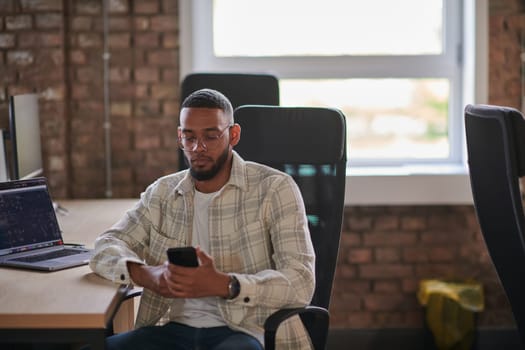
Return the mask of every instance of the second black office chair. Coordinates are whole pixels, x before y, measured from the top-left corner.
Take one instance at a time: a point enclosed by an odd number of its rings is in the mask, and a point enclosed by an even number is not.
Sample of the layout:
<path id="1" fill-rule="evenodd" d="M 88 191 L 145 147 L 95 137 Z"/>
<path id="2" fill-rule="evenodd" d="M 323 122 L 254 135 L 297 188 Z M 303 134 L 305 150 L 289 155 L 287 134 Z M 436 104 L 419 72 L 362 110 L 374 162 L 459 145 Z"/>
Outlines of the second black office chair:
<path id="1" fill-rule="evenodd" d="M 346 171 L 346 125 L 344 116 L 339 110 L 325 108 L 262 106 L 241 106 L 235 110 L 235 121 L 241 125 L 241 140 L 235 149 L 244 159 L 259 162 L 289 173 L 299 186 L 305 203 L 311 237 L 316 255 L 316 281 L 315 292 L 309 307 L 297 309 L 283 309 L 270 316 L 265 323 L 265 349 L 274 349 L 276 331 L 281 322 L 294 315 L 300 315 L 316 350 L 325 349 L 329 324 L 329 315 L 328 311 L 338 252 L 344 204 Z"/>
<path id="2" fill-rule="evenodd" d="M 522 114 L 517 109 L 487 105 L 470 105 L 465 108 L 465 119 L 469 172 L 474 203 L 478 221 L 486 246 L 511 307 L 523 347 L 525 347 L 525 222 L 519 183 L 521 177 L 525 176 L 525 121 Z"/>
<path id="3" fill-rule="evenodd" d="M 181 84 L 180 100 L 181 102 L 194 91 L 204 88 L 209 88 L 222 92 L 230 101 L 234 109 L 242 105 L 252 104 L 265 105 L 279 105 L 280 101 L 279 84 L 278 80 L 275 76 L 268 74 L 234 73 L 193 73 L 186 76 Z M 188 168 L 183 158 L 183 152 L 179 150 L 179 170 Z"/>

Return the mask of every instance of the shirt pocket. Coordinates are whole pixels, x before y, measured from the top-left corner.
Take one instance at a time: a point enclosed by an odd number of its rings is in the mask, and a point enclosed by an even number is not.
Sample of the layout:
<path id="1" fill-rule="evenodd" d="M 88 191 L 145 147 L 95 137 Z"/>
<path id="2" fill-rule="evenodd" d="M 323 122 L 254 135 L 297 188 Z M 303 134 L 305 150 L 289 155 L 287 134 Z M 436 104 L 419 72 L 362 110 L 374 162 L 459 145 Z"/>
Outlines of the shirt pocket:
<path id="1" fill-rule="evenodd" d="M 163 263 L 167 260 L 167 256 L 166 252 L 168 248 L 175 247 L 182 247 L 188 245 L 187 240 L 182 237 L 168 237 L 165 233 L 158 230 L 152 227 L 150 231 L 150 235 L 149 252 L 147 260 L 147 263 L 151 265 L 158 265 Z"/>
<path id="2" fill-rule="evenodd" d="M 251 274 L 271 267 L 271 258 L 273 250 L 269 233 L 267 228 L 262 221 L 255 221 L 240 228 L 236 231 L 232 233 L 231 240 L 231 249 L 230 260 L 226 263 L 230 265 L 230 271 L 235 272 Z"/>

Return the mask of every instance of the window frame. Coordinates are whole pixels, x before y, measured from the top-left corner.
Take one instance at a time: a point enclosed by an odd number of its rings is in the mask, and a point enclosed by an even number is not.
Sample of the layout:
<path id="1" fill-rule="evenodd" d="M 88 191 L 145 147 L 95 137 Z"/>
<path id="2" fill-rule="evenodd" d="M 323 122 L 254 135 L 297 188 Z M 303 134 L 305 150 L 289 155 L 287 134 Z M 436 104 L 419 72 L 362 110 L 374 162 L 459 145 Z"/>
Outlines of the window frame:
<path id="1" fill-rule="evenodd" d="M 369 165 L 349 162 L 345 202 L 349 205 L 419 204 L 471 204 L 472 200 L 466 163 L 463 115 L 463 106 L 469 103 L 487 103 L 488 0 L 447 0 L 446 4 L 461 3 L 463 27 L 445 27 L 447 34 L 452 30 L 463 32 L 463 45 L 444 38 L 445 49 L 443 55 L 389 58 L 389 72 L 397 72 L 393 77 L 407 77 L 407 73 L 400 68 L 408 63 L 412 65 L 410 77 L 430 77 L 425 69 L 430 61 L 438 66 L 460 61 L 462 68 L 443 67 L 458 77 L 456 85 L 451 86 L 449 139 L 451 147 L 451 156 L 445 161 L 436 162 L 430 161 L 419 164 Z M 280 79 L 293 78 L 308 78 L 383 77 L 385 73 L 381 67 L 385 66 L 383 58 L 362 56 L 350 57 L 301 57 L 301 64 L 290 65 L 290 59 L 297 63 L 298 57 L 217 58 L 213 57 L 212 46 L 212 15 L 210 0 L 179 0 L 180 47 L 181 80 L 187 73 L 200 71 L 231 72 L 262 72 L 261 67 L 272 67 L 271 71 L 264 71 L 277 75 Z M 458 9 L 445 5 L 445 11 L 457 11 Z M 313 66 L 316 70 L 306 69 Z"/>

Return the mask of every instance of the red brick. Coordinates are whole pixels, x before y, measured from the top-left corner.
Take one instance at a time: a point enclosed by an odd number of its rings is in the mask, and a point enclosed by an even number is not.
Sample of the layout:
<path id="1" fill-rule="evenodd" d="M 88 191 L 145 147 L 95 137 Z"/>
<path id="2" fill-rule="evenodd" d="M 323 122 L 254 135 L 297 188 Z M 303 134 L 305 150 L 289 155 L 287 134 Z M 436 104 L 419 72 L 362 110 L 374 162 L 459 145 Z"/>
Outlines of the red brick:
<path id="1" fill-rule="evenodd" d="M 14 12 L 14 0 L 7 0 L 3 1 L 0 1 L 0 13 L 9 13 Z"/>
<path id="2" fill-rule="evenodd" d="M 401 217 L 401 229 L 406 230 L 421 230 L 426 228 L 426 220 L 424 217 L 418 216 L 414 216 L 412 217 Z"/>
<path id="3" fill-rule="evenodd" d="M 426 249 L 423 247 L 418 247 L 403 247 L 402 249 L 402 253 L 403 261 L 410 263 L 421 262 L 428 262 L 429 258 Z"/>
<path id="4" fill-rule="evenodd" d="M 70 56 L 71 63 L 76 64 L 85 64 L 86 62 L 86 55 L 84 51 L 80 50 L 72 50 L 71 49 L 69 57 Z"/>
<path id="5" fill-rule="evenodd" d="M 130 81 L 130 77 L 131 73 L 130 74 L 130 69 L 126 67 L 122 67 L 118 66 L 120 67 L 114 67 L 110 68 L 110 81 L 113 82 L 121 82 L 121 83 Z"/>
<path id="6" fill-rule="evenodd" d="M 142 31 L 150 29 L 150 21 L 148 17 L 135 17 L 134 20 L 134 28 L 139 31 Z"/>
<path id="7" fill-rule="evenodd" d="M 134 97 L 139 98 L 145 98 L 149 97 L 149 85 L 147 84 L 135 84 L 135 90 Z"/>
<path id="8" fill-rule="evenodd" d="M 77 36 L 77 38 L 78 46 L 84 48 L 101 48 L 102 46 L 102 37 L 100 34 L 90 33 L 82 33 Z"/>
<path id="9" fill-rule="evenodd" d="M 139 116 L 145 116 L 158 117 L 160 114 L 160 107 L 158 101 L 152 100 L 146 100 L 142 101 L 136 101 L 136 115 Z"/>
<path id="10" fill-rule="evenodd" d="M 162 46 L 165 48 L 177 48 L 179 45 L 179 36 L 175 34 L 167 33 L 165 33 L 162 38 Z"/>
<path id="11" fill-rule="evenodd" d="M 113 50 L 112 49 L 110 62 L 111 66 L 116 67 L 122 66 L 129 67 L 133 66 L 134 63 L 133 58 L 133 54 L 134 54 L 133 50 L 125 48 L 126 49 Z"/>
<path id="12" fill-rule="evenodd" d="M 177 3 L 171 0 L 162 0 L 162 5 L 163 13 L 172 14 L 178 14 L 178 8 Z"/>
<path id="13" fill-rule="evenodd" d="M 165 16 L 159 15 L 161 16 L 153 16 L 151 19 L 151 28 L 153 31 L 166 32 L 170 31 L 174 31 L 178 29 L 178 24 L 176 18 L 173 16 Z"/>
<path id="14" fill-rule="evenodd" d="M 159 99 L 163 99 L 167 98 L 169 99 L 178 97 L 178 87 L 172 84 L 153 84 L 151 87 L 151 96 L 154 98 Z"/>
<path id="15" fill-rule="evenodd" d="M 136 135 L 134 141 L 136 149 L 143 150 L 158 149 L 160 146 L 160 139 L 158 135 L 159 134 L 153 133 L 151 134 L 144 134 Z"/>
<path id="16" fill-rule="evenodd" d="M 372 279 L 376 278 L 381 279 L 405 278 L 414 275 L 414 270 L 412 266 L 400 264 L 389 264 L 386 263 L 382 264 L 362 264 L 358 266 L 359 275 L 361 278 Z"/>
<path id="17" fill-rule="evenodd" d="M 382 294 L 372 293 L 374 294 L 369 294 L 363 297 L 364 306 L 366 310 L 373 311 L 391 311 L 402 310 L 406 309 L 407 299 L 405 296 L 397 294 L 388 294 L 380 293 Z"/>
<path id="18" fill-rule="evenodd" d="M 178 62 L 178 58 L 176 52 L 173 50 L 156 50 L 147 53 L 147 61 L 151 64 L 161 66 L 172 66 Z"/>
<path id="19" fill-rule="evenodd" d="M 113 16 L 109 18 L 109 29 L 111 32 L 116 31 L 124 31 L 131 32 L 132 27 L 132 23 L 130 18 L 128 17 L 113 17 Z"/>
<path id="20" fill-rule="evenodd" d="M 348 279 L 356 277 L 357 273 L 357 269 L 355 266 L 345 265 L 340 265 L 336 270 L 337 275 L 341 277 L 340 278 L 344 279 Z"/>
<path id="21" fill-rule="evenodd" d="M 347 315 L 348 321 L 344 324 L 345 328 L 371 328 L 377 326 L 373 317 L 373 314 L 367 311 L 360 312 L 353 312 Z"/>
<path id="22" fill-rule="evenodd" d="M 462 277 L 462 267 L 454 263 L 442 263 L 440 264 L 436 263 L 431 264 L 422 264 L 415 266 L 415 276 L 425 279 L 430 279 L 434 278 L 443 279 L 454 279 Z"/>
<path id="23" fill-rule="evenodd" d="M 159 80 L 159 69 L 155 67 L 141 67 L 136 69 L 134 73 L 135 79 L 138 82 L 144 83 L 151 82 L 158 82 Z"/>
<path id="24" fill-rule="evenodd" d="M 140 33 L 140 32 L 136 34 L 134 39 L 134 43 L 136 47 L 147 48 L 158 48 L 159 46 L 159 33 L 155 32 L 146 32 Z"/>
<path id="25" fill-rule="evenodd" d="M 23 66 L 29 65 L 33 63 L 34 59 L 33 53 L 29 51 L 23 51 L 19 50 L 17 51 L 8 51 L 7 56 L 7 63 L 10 64 L 16 65 Z"/>
<path id="26" fill-rule="evenodd" d="M 457 250 L 452 246 L 448 245 L 446 246 L 437 246 L 429 247 L 427 250 L 428 255 L 431 262 L 451 262 L 456 261 L 457 254 Z"/>
<path id="27" fill-rule="evenodd" d="M 363 236 L 364 238 L 364 246 L 401 246 L 412 245 L 417 242 L 417 234 L 409 232 L 390 232 L 386 233 L 380 232 L 378 233 L 374 232 L 370 232 Z"/>
<path id="28" fill-rule="evenodd" d="M 109 34 L 108 41 L 108 46 L 112 49 L 129 48 L 130 46 L 130 34 L 128 33 L 111 33 L 113 34 Z"/>
<path id="29" fill-rule="evenodd" d="M 434 229 L 421 233 L 421 241 L 426 244 L 449 244 L 465 242 L 469 240 L 468 235 L 468 231 L 460 230 L 461 231 L 454 230 L 454 228 L 447 229 L 446 227 L 441 230 Z"/>
<path id="30" fill-rule="evenodd" d="M 73 99 L 84 99 L 90 97 L 90 86 L 86 84 L 85 84 L 76 83 L 72 85 L 71 90 L 71 95 Z"/>
<path id="31" fill-rule="evenodd" d="M 5 21 L 6 29 L 9 30 L 16 30 L 31 29 L 32 27 L 32 23 L 31 16 L 29 15 L 20 15 L 16 16 L 7 16 L 5 17 Z"/>
<path id="32" fill-rule="evenodd" d="M 15 35 L 13 34 L 0 34 L 0 48 L 10 48 L 14 46 L 15 42 Z"/>
<path id="33" fill-rule="evenodd" d="M 43 29 L 62 28 L 63 24 L 63 18 L 61 14 L 57 13 L 45 13 L 41 14 L 36 14 L 35 16 L 36 28 L 41 29 Z"/>
<path id="34" fill-rule="evenodd" d="M 76 16 L 72 18 L 71 22 L 71 26 L 73 30 L 78 31 L 86 31 L 91 29 L 93 25 L 93 21 L 91 17 L 85 16 Z"/>
<path id="35" fill-rule="evenodd" d="M 400 262 L 401 259 L 400 254 L 399 248 L 387 248 L 379 247 L 374 250 L 375 261 L 379 263 L 395 263 Z"/>
<path id="36" fill-rule="evenodd" d="M 22 10 L 30 12 L 35 11 L 63 11 L 62 0 L 47 0 L 43 1 L 35 0 L 27 0 L 25 1 L 20 1 L 20 6 Z"/>
<path id="37" fill-rule="evenodd" d="M 110 106 L 110 112 L 112 115 L 125 116 L 131 116 L 132 110 L 132 106 L 130 102 L 112 102 Z"/>
<path id="38" fill-rule="evenodd" d="M 173 84 L 178 84 L 179 80 L 179 74 L 178 69 L 174 68 L 166 68 L 162 69 L 162 81 L 165 82 Z"/>
<path id="39" fill-rule="evenodd" d="M 109 1 L 109 4 L 108 9 L 110 14 L 124 14 L 128 12 L 129 10 L 128 0 L 111 0 L 113 1 Z M 139 2 L 135 2 L 136 5 Z"/>
<path id="40" fill-rule="evenodd" d="M 54 86 L 50 86 L 40 91 L 40 95 L 41 99 L 49 101 L 60 101 L 64 100 L 65 92 L 65 88 L 62 84 Z"/>
<path id="41" fill-rule="evenodd" d="M 138 14 L 155 14 L 159 12 L 159 5 L 157 1 L 146 1 L 148 2 L 142 1 L 136 1 L 135 4 L 134 8 L 134 12 Z"/>
<path id="42" fill-rule="evenodd" d="M 379 280 L 381 281 L 375 281 L 373 285 L 373 291 L 376 293 L 390 293 L 392 294 L 399 293 L 401 290 L 399 281 L 395 280 L 387 280 L 389 281 L 383 280 Z"/>
<path id="43" fill-rule="evenodd" d="M 110 87 L 111 95 L 112 99 L 121 100 L 128 100 L 132 99 L 135 95 L 135 93 L 136 87 L 131 84 L 127 83 L 116 83 L 112 82 L 110 83 Z"/>
<path id="44" fill-rule="evenodd" d="M 368 263 L 372 262 L 372 252 L 370 249 L 364 248 L 353 248 L 355 249 L 350 249 L 350 250 L 347 256 L 346 261 L 349 263 Z"/>
<path id="45" fill-rule="evenodd" d="M 346 292 L 342 293 L 338 293 L 333 296 L 334 300 L 337 300 L 338 308 L 338 310 L 352 311 L 356 311 L 361 309 L 361 297 L 357 294 Z"/>
<path id="46" fill-rule="evenodd" d="M 80 14 L 91 15 L 97 15 L 102 14 L 102 3 L 101 1 L 93 0 L 84 0 L 82 1 L 77 1 L 75 7 L 76 13 Z"/>
<path id="47" fill-rule="evenodd" d="M 76 69 L 76 78 L 79 82 L 86 83 L 92 83 L 96 81 L 102 81 L 102 76 L 103 74 L 102 67 L 81 66 L 83 67 L 81 67 Z"/>
<path id="48" fill-rule="evenodd" d="M 20 33 L 18 37 L 19 37 L 19 47 L 23 48 L 32 47 L 37 47 L 62 46 L 63 41 L 62 37 L 60 33 L 43 33 L 27 32 L 25 33 Z"/>
<path id="49" fill-rule="evenodd" d="M 378 216 L 374 221 L 374 228 L 379 231 L 382 230 L 395 230 L 399 228 L 399 220 L 397 216 L 389 215 Z"/>
<path id="50" fill-rule="evenodd" d="M 345 220 L 349 229 L 354 231 L 369 230 L 372 228 L 372 217 L 368 216 L 351 216 Z"/>

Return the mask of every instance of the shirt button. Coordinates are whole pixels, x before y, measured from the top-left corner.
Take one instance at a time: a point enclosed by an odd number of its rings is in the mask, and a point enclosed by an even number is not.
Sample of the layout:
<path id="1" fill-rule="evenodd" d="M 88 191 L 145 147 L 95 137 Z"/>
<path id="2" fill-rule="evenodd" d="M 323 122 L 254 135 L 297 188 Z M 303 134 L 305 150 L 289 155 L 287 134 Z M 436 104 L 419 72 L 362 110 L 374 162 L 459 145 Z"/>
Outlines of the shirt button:
<path id="1" fill-rule="evenodd" d="M 125 276 L 126 275 L 122 274 L 121 273 L 120 278 L 123 282 L 125 280 Z"/>
<path id="2" fill-rule="evenodd" d="M 245 297 L 244 300 L 245 303 L 247 303 L 251 300 L 250 299 L 249 297 Z"/>

